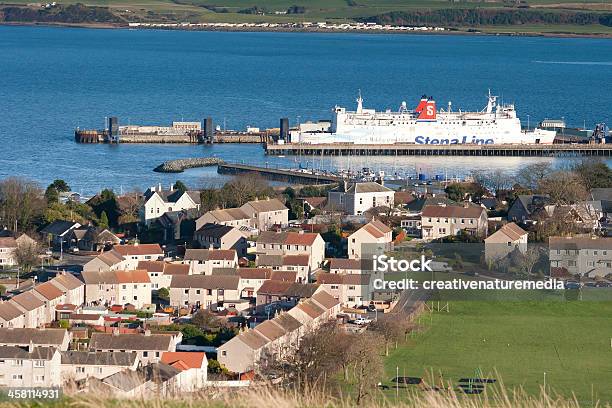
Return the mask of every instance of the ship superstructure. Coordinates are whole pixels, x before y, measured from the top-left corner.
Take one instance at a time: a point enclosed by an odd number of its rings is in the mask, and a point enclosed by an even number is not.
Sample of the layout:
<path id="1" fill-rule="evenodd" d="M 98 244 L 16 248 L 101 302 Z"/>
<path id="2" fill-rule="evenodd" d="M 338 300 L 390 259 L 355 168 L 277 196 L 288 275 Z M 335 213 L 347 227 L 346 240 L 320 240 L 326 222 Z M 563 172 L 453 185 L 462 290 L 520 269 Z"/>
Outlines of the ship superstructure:
<path id="1" fill-rule="evenodd" d="M 487 105 L 483 110 L 474 112 L 462 111 L 454 111 L 450 101 L 446 109 L 437 109 L 435 100 L 431 97 L 423 96 L 413 111 L 408 109 L 406 102 L 402 102 L 397 111 L 388 110 L 383 112 L 364 108 L 361 93 L 357 99 L 357 110 L 348 112 L 344 107 L 334 106 L 332 120 L 325 128 L 304 124 L 290 133 L 291 143 L 308 143 L 312 144 L 329 143 L 378 144 L 413 143 L 418 144 L 552 144 L 557 132 L 538 129 L 524 131 L 513 104 L 502 105 L 497 102 L 498 97 L 489 93 Z"/>

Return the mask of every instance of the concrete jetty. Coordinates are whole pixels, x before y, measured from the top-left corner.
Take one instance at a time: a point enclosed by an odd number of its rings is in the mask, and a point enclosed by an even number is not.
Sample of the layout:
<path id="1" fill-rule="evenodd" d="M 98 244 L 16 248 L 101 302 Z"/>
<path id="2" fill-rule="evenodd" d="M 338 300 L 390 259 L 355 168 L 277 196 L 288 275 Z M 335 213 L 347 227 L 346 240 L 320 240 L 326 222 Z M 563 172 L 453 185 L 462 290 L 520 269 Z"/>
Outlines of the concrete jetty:
<path id="1" fill-rule="evenodd" d="M 327 184 L 339 182 L 341 178 L 336 176 L 330 175 L 315 174 L 294 170 L 279 169 L 241 164 L 235 164 L 223 163 L 218 165 L 218 173 L 235 175 L 249 173 L 254 173 L 259 174 L 264 177 L 271 180 L 295 183 L 300 184 Z"/>

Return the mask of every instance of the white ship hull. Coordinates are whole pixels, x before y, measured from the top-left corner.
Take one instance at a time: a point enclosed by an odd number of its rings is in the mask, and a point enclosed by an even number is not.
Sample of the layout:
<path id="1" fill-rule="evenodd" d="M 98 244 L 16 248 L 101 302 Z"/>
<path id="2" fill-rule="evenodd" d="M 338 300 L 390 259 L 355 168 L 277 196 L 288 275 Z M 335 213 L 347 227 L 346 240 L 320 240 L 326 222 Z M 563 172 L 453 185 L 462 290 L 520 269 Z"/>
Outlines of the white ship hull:
<path id="1" fill-rule="evenodd" d="M 315 144 L 330 143 L 377 144 L 396 144 L 400 143 L 417 144 L 477 144 L 481 145 L 498 144 L 552 144 L 557 132 L 538 129 L 531 131 L 522 130 L 520 121 L 517 117 L 513 105 L 500 106 L 496 104 L 496 97 L 490 95 L 488 105 L 482 112 L 452 112 L 450 102 L 447 110 L 436 111 L 434 101 L 423 98 L 415 110 L 408 111 L 404 102 L 398 112 L 379 112 L 369 109 L 363 109 L 361 97 L 357 100 L 358 106 L 356 111 L 350 112 L 341 107 L 334 108 L 334 116 L 328 127 L 301 125 L 299 129 L 291 132 L 291 142 Z"/>

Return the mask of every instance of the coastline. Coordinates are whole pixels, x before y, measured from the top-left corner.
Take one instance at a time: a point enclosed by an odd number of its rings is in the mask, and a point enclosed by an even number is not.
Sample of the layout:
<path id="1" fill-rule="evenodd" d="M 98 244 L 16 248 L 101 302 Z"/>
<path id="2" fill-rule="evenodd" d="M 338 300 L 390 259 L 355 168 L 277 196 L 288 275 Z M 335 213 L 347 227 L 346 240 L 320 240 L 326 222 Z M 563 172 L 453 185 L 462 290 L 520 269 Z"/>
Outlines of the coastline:
<path id="1" fill-rule="evenodd" d="M 67 28 L 110 29 L 141 30 L 211 32 L 265 32 L 298 33 L 350 34 L 384 35 L 394 34 L 399 35 L 443 35 L 491 36 L 526 37 L 571 38 L 612 39 L 612 33 L 591 33 L 539 32 L 535 31 L 531 32 L 483 31 L 472 29 L 444 29 L 444 31 L 426 30 L 415 30 L 409 31 L 387 30 L 331 29 L 319 28 L 255 27 L 223 27 L 201 26 L 197 27 L 181 26 L 171 27 L 165 26 L 143 27 L 132 27 L 124 24 L 102 23 L 68 23 L 46 22 L 0 22 L 0 26 L 50 27 Z"/>

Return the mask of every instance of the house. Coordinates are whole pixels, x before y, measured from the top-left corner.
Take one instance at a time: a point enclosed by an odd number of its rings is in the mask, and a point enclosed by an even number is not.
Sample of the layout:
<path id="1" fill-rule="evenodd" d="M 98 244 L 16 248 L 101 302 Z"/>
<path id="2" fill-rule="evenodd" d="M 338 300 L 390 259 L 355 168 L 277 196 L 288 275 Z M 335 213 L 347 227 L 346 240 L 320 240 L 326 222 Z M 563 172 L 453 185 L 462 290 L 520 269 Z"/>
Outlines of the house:
<path id="1" fill-rule="evenodd" d="M 88 381 L 87 391 L 91 394 L 108 395 L 118 398 L 142 398 L 150 394 L 151 382 L 140 372 L 127 369 L 110 375 L 99 380 L 91 377 Z"/>
<path id="2" fill-rule="evenodd" d="M 486 237 L 488 229 L 488 219 L 486 211 L 483 207 L 466 203 L 462 206 L 426 206 L 422 212 L 422 238 L 427 239 L 437 239 L 449 236 L 456 236 L 462 232 L 479 237 Z"/>
<path id="3" fill-rule="evenodd" d="M 325 251 L 325 242 L 319 233 L 293 232 L 277 232 L 267 231 L 261 233 L 258 238 L 256 248 L 258 256 L 262 254 L 267 255 L 309 255 L 309 273 L 320 267 L 324 261 Z"/>
<path id="4" fill-rule="evenodd" d="M 267 198 L 262 200 L 257 199 L 246 203 L 239 208 L 246 214 L 251 217 L 251 226 L 256 228 L 261 231 L 266 231 L 273 226 L 277 225 L 282 226 L 288 225 L 288 215 L 289 209 L 279 200 L 274 198 L 274 199 Z"/>
<path id="5" fill-rule="evenodd" d="M 605 276 L 612 272 L 612 238 L 596 237 L 549 237 L 549 259 L 551 268 L 565 268 L 570 274 L 590 277 Z"/>
<path id="6" fill-rule="evenodd" d="M 282 308 L 292 307 L 302 299 L 310 297 L 320 289 L 319 285 L 310 283 L 299 283 L 294 281 L 270 279 L 264 282 L 257 291 L 257 297 L 256 302 L 258 309 L 262 306 L 273 304 Z"/>
<path id="7" fill-rule="evenodd" d="M 151 284 L 151 289 L 155 291 L 161 288 L 169 288 L 171 280 L 173 275 L 189 275 L 190 271 L 190 266 L 186 264 L 171 263 L 163 261 L 139 261 L 137 269 L 140 270 L 144 270 L 148 273 Z"/>
<path id="8" fill-rule="evenodd" d="M 151 281 L 146 270 L 130 270 L 118 271 L 104 271 L 100 272 L 92 271 L 83 272 L 82 276 L 85 283 L 85 295 L 86 304 L 91 305 L 104 305 L 108 306 L 117 304 L 120 305 L 130 304 L 139 309 L 148 304 L 151 304 Z"/>
<path id="9" fill-rule="evenodd" d="M 241 231 L 237 228 L 225 225 L 207 223 L 195 232 L 194 238 L 199 243 L 202 248 L 209 249 L 220 249 L 227 250 L 234 249 L 239 257 L 247 256 L 247 242 L 246 238 Z"/>
<path id="10" fill-rule="evenodd" d="M 65 303 L 81 306 L 85 301 L 85 283 L 73 275 L 65 272 L 57 274 L 57 275 L 49 281 L 65 294 Z"/>
<path id="11" fill-rule="evenodd" d="M 520 252 L 525 253 L 527 249 L 528 237 L 528 233 L 521 228 L 515 223 L 507 223 L 494 233 L 485 239 L 485 260 L 488 262 L 492 262 L 504 258 L 517 248 Z"/>
<path id="12" fill-rule="evenodd" d="M 260 365 L 290 357 L 296 350 L 301 338 L 325 322 L 336 317 L 340 309 L 339 302 L 326 292 L 322 291 L 315 294 L 310 298 L 301 302 L 286 313 L 282 312 L 272 319 L 260 324 L 253 329 L 244 331 L 221 346 L 217 349 L 218 361 L 226 367 L 229 371 L 237 373 L 245 373 L 257 369 Z"/>
<path id="13" fill-rule="evenodd" d="M 17 241 L 12 237 L 0 237 L 0 268 L 13 266 L 18 264 L 17 263 L 16 253 L 17 249 Z"/>
<path id="14" fill-rule="evenodd" d="M 235 269 L 235 273 L 239 276 L 240 280 L 239 284 L 240 296 L 242 298 L 256 298 L 257 295 L 260 288 L 265 282 L 271 278 L 272 270 L 268 268 L 261 268 L 239 268 Z"/>
<path id="15" fill-rule="evenodd" d="M 148 226 L 155 220 L 159 218 L 168 212 L 191 210 L 194 214 L 198 212 L 200 207 L 200 194 L 196 191 L 190 191 L 174 190 L 171 186 L 170 190 L 163 190 L 160 185 L 157 187 L 150 187 L 144 194 L 145 201 L 141 211 L 141 220 Z"/>
<path id="16" fill-rule="evenodd" d="M 188 372 L 167 364 L 158 362 L 141 367 L 138 372 L 149 382 L 149 388 L 148 392 L 159 397 L 165 397 L 179 395 L 183 392 L 189 389 L 193 389 L 192 384 L 184 384 L 184 378 L 188 377 Z"/>
<path id="17" fill-rule="evenodd" d="M 370 274 L 344 274 L 324 273 L 322 272 L 317 274 L 317 283 L 330 294 L 339 301 L 342 306 L 352 308 L 368 304 L 372 300 L 370 278 Z"/>
<path id="18" fill-rule="evenodd" d="M 59 249 L 67 249 L 71 246 L 69 240 L 73 229 L 81 227 L 81 224 L 73 221 L 58 220 L 51 223 L 46 226 L 40 231 L 41 235 L 50 237 L 50 241 L 52 246 Z"/>
<path id="19" fill-rule="evenodd" d="M 329 264 L 330 273 L 335 274 L 360 274 L 363 270 L 372 269 L 372 264 L 368 268 L 367 265 L 363 265 L 367 260 L 355 259 L 331 258 Z"/>
<path id="20" fill-rule="evenodd" d="M 237 228 L 239 229 L 244 226 L 249 228 L 252 227 L 251 221 L 251 216 L 246 214 L 241 208 L 229 208 L 227 209 L 220 209 L 209 211 L 196 220 L 196 230 L 200 229 L 204 225 L 209 223 L 214 224 L 218 224 Z"/>
<path id="21" fill-rule="evenodd" d="M 6 387 L 21 388 L 26 387 L 30 388 L 39 387 L 57 387 L 61 385 L 60 372 L 60 354 L 57 348 L 49 347 L 36 347 L 31 344 L 23 347 L 13 346 L 0 346 L 0 387 Z"/>
<path id="22" fill-rule="evenodd" d="M 163 231 L 163 236 L 162 238 L 163 242 L 171 242 L 180 241 L 184 242 L 193 240 L 193 235 L 196 215 L 191 211 L 183 210 L 181 211 L 177 211 L 167 212 L 156 220 L 156 223 L 160 226 Z"/>
<path id="23" fill-rule="evenodd" d="M 22 328 L 0 328 L 0 346 L 6 346 L 27 347 L 31 344 L 37 347 L 47 347 L 59 349 L 61 351 L 67 350 L 71 340 L 70 332 L 65 329 L 44 329 Z"/>
<path id="24" fill-rule="evenodd" d="M 183 377 L 183 391 L 191 391 L 204 387 L 207 381 L 207 373 L 208 361 L 204 352 L 164 352 L 162 355 L 161 362 L 171 366 L 186 374 Z"/>
<path id="25" fill-rule="evenodd" d="M 116 252 L 111 250 L 111 251 L 104 252 L 89 261 L 83 265 L 83 271 L 108 271 L 113 270 L 122 269 L 122 264 L 124 260 L 123 256 Z"/>
<path id="26" fill-rule="evenodd" d="M 400 221 L 400 227 L 405 231 L 408 236 L 416 237 L 420 237 L 422 228 L 421 215 L 420 213 L 418 214 L 409 214 L 403 217 Z"/>
<path id="27" fill-rule="evenodd" d="M 76 351 L 73 350 L 61 352 L 61 364 L 60 368 L 62 383 L 70 381 L 78 381 L 92 377 L 101 379 L 124 370 L 130 370 L 134 371 L 139 367 L 140 363 L 136 352 L 106 352 Z"/>
<path id="28" fill-rule="evenodd" d="M 222 305 L 227 302 L 231 303 L 239 301 L 240 297 L 239 288 L 240 277 L 236 276 L 212 275 L 189 275 L 187 276 L 175 275 L 172 279 L 170 287 L 170 304 L 178 306 L 189 305 L 193 305 L 204 308 L 208 308 L 213 305 Z"/>
<path id="29" fill-rule="evenodd" d="M 158 244 L 142 244 L 136 243 L 132 245 L 117 245 L 113 247 L 112 251 L 122 257 L 124 262 L 121 263 L 121 269 L 136 269 L 139 261 L 157 260 L 164 258 L 164 252 Z"/>
<path id="30" fill-rule="evenodd" d="M 102 333 L 96 332 L 92 333 L 89 344 L 89 350 L 93 352 L 107 352 L 136 353 L 139 360 L 144 365 L 160 361 L 163 353 L 168 351 L 172 352 L 176 351 L 176 343 L 172 334 L 152 334 L 148 331 L 143 334 L 130 334 Z"/>
<path id="31" fill-rule="evenodd" d="M 508 221 L 523 223 L 533 221 L 533 213 L 550 203 L 550 199 L 548 195 L 519 195 L 509 208 L 507 217 Z"/>
<path id="32" fill-rule="evenodd" d="M 121 240 L 114 234 L 107 229 L 102 229 L 90 226 L 80 226 L 80 227 L 72 229 L 69 234 L 69 242 L 71 247 L 73 246 L 82 251 L 98 252 L 110 248 L 114 245 L 120 244 Z"/>
<path id="33" fill-rule="evenodd" d="M 387 187 L 376 182 L 358 182 L 354 183 L 349 187 L 346 180 L 336 188 L 328 191 L 328 207 L 333 210 L 340 210 L 349 215 L 360 215 L 373 208 L 382 207 L 393 208 L 395 204 L 394 199 L 395 192 Z"/>
<path id="34" fill-rule="evenodd" d="M 310 271 L 310 260 L 308 254 L 276 255 L 259 254 L 256 259 L 256 266 L 259 268 L 270 268 L 275 271 L 289 271 L 297 273 L 297 278 L 299 282 L 308 282 Z"/>
<path id="35" fill-rule="evenodd" d="M 10 302 L 2 301 L 0 304 L 0 328 L 25 328 L 25 314 L 16 306 Z"/>
<path id="36" fill-rule="evenodd" d="M 209 249 L 186 249 L 183 262 L 189 265 L 191 270 L 191 274 L 199 274 L 210 275 L 213 268 L 233 268 L 238 266 L 238 257 L 236 251 L 232 249 L 224 250 L 208 248 Z"/>
<path id="37" fill-rule="evenodd" d="M 27 291 L 15 296 L 9 302 L 18 308 L 24 316 L 25 324 L 25 328 L 36 328 L 41 327 L 45 324 L 50 322 L 47 318 L 47 312 L 44 301 L 37 296 L 31 293 L 31 291 Z"/>
<path id="38" fill-rule="evenodd" d="M 44 318 L 45 322 L 50 322 L 54 320 L 55 316 L 55 310 L 57 305 L 66 303 L 66 296 L 59 288 L 49 281 L 35 286 L 30 292 L 44 302 L 45 316 Z"/>
<path id="39" fill-rule="evenodd" d="M 349 259 L 360 259 L 364 257 L 370 258 L 370 255 L 390 250 L 392 246 L 392 230 L 385 224 L 378 220 L 372 220 L 348 237 L 348 255 Z"/>

